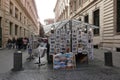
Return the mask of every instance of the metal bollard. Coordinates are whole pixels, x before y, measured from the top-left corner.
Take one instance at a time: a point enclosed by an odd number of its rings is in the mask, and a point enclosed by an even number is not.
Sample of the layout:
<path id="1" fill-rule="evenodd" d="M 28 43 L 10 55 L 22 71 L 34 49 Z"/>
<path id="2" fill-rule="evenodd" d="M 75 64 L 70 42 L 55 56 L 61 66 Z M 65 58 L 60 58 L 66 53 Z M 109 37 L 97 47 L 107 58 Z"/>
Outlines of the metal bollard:
<path id="1" fill-rule="evenodd" d="M 112 57 L 112 52 L 110 51 L 108 51 L 104 53 L 105 65 L 108 66 L 113 66 Z"/>
<path id="2" fill-rule="evenodd" d="M 19 71 L 23 69 L 22 64 L 22 52 L 20 51 L 18 51 L 14 53 L 14 56 L 13 67 L 12 71 Z"/>

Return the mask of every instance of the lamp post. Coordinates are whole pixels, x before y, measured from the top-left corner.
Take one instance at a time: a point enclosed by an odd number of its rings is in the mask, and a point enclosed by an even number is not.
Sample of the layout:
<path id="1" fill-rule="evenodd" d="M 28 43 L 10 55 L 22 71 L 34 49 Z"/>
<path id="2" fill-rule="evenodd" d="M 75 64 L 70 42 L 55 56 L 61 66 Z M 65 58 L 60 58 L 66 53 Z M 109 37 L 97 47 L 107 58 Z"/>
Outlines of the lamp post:
<path id="1" fill-rule="evenodd" d="M 72 53 L 72 22 L 73 21 L 69 20 L 69 24 L 70 30 L 70 47 Z"/>
<path id="2" fill-rule="evenodd" d="M 54 37 L 55 27 L 55 25 L 52 25 L 51 28 L 51 36 Z M 52 63 L 53 61 L 53 55 L 50 55 L 49 53 L 48 58 L 48 63 Z M 53 44 L 50 44 L 50 48 L 51 46 Z M 53 51 L 52 51 L 53 53 L 55 52 Z M 51 48 L 50 49 L 51 51 Z M 50 53 L 51 53 L 51 52 L 50 51 Z"/>
<path id="3" fill-rule="evenodd" d="M 88 32 L 87 28 L 88 30 L 87 25 L 85 25 L 84 32 L 87 33 Z"/>
<path id="4" fill-rule="evenodd" d="M 51 28 L 51 33 L 54 33 L 55 25 L 52 25 Z"/>

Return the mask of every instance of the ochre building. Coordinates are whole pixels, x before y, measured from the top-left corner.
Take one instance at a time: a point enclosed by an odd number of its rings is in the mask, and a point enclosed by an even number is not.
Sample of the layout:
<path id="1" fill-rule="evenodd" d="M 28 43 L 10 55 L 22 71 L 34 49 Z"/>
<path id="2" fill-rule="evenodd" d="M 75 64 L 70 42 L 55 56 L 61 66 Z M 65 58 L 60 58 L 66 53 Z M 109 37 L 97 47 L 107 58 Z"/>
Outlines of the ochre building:
<path id="1" fill-rule="evenodd" d="M 38 27 L 39 29 L 38 20 L 38 16 L 36 8 L 35 1 L 33 0 L 0 0 L 0 47 L 3 48 L 5 47 L 7 42 L 8 38 L 11 38 L 11 40 L 14 36 L 15 38 L 24 37 L 28 37 L 32 35 L 37 35 L 39 34 L 39 30 Z"/>

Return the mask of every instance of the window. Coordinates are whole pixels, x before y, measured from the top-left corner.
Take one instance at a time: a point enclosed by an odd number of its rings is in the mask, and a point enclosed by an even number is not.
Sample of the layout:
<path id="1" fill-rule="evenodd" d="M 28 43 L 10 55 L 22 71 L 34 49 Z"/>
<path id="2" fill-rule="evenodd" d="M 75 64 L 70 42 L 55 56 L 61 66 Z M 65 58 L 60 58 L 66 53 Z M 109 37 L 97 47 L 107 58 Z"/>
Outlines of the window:
<path id="1" fill-rule="evenodd" d="M 82 0 L 79 0 L 79 6 L 83 5 L 82 4 Z"/>
<path id="2" fill-rule="evenodd" d="M 18 10 L 19 9 L 15 8 L 15 17 L 18 18 Z"/>
<path id="3" fill-rule="evenodd" d="M 0 7 L 1 5 L 1 0 L 0 1 Z"/>
<path id="4" fill-rule="evenodd" d="M 18 25 L 15 25 L 15 35 L 17 35 L 18 31 Z"/>
<path id="5" fill-rule="evenodd" d="M 99 14 L 99 9 L 93 12 L 93 23 L 94 25 L 99 27 L 99 17 L 100 19 Z M 94 35 L 99 35 L 99 29 L 94 29 Z"/>
<path id="6" fill-rule="evenodd" d="M 1 16 L 0 18 L 0 47 L 2 47 L 2 33 L 1 22 Z"/>
<path id="7" fill-rule="evenodd" d="M 71 2 L 70 4 L 70 14 L 72 14 L 72 10 L 73 6 Z"/>
<path id="8" fill-rule="evenodd" d="M 74 2 L 74 10 L 75 12 L 77 8 L 76 5 L 76 0 Z"/>
<path id="9" fill-rule="evenodd" d="M 117 25 L 116 32 L 120 32 L 120 0 L 117 0 L 117 13 L 116 11 L 117 15 L 116 19 L 117 18 L 116 22 L 117 20 Z"/>
<path id="10" fill-rule="evenodd" d="M 24 17 L 24 24 L 26 24 L 26 17 Z"/>
<path id="11" fill-rule="evenodd" d="M 83 0 L 83 3 L 87 2 L 89 0 Z"/>
<path id="12" fill-rule="evenodd" d="M 22 19 L 22 13 L 20 11 L 20 22 Z"/>
<path id="13" fill-rule="evenodd" d="M 25 32 L 26 32 L 24 28 L 24 35 L 25 37 Z"/>
<path id="14" fill-rule="evenodd" d="M 0 29 L 1 27 L 1 16 L 0 18 Z"/>
<path id="15" fill-rule="evenodd" d="M 81 21 L 81 18 L 79 18 L 79 21 Z"/>
<path id="16" fill-rule="evenodd" d="M 21 26 L 20 29 L 20 34 L 19 34 L 21 38 L 22 28 Z"/>
<path id="17" fill-rule="evenodd" d="M 10 2 L 10 13 L 12 16 L 13 12 L 13 4 L 14 3 Z"/>
<path id="18" fill-rule="evenodd" d="M 89 23 L 89 16 L 87 15 L 84 17 L 84 21 L 85 23 Z"/>
<path id="19" fill-rule="evenodd" d="M 9 33 L 11 36 L 12 34 L 12 28 L 13 24 L 14 23 L 10 22 Z"/>

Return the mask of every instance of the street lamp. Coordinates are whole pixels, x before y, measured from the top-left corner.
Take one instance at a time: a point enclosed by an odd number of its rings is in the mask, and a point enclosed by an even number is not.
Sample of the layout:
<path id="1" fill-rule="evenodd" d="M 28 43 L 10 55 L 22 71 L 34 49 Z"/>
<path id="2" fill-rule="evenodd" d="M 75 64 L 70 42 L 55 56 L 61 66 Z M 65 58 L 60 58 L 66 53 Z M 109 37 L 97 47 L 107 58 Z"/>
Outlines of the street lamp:
<path id="1" fill-rule="evenodd" d="M 55 25 L 52 25 L 51 28 L 51 33 L 54 33 Z"/>
<path id="2" fill-rule="evenodd" d="M 87 31 L 87 27 L 89 26 L 85 25 L 84 32 L 87 33 L 88 29 Z"/>
<path id="3" fill-rule="evenodd" d="M 69 24 L 70 30 L 70 47 L 72 53 L 72 22 L 73 21 L 69 20 Z"/>

